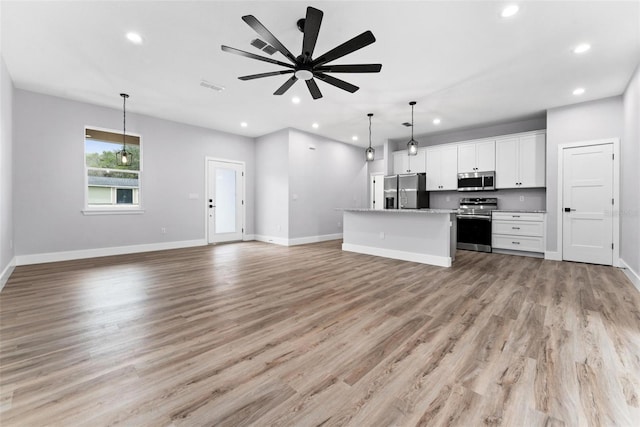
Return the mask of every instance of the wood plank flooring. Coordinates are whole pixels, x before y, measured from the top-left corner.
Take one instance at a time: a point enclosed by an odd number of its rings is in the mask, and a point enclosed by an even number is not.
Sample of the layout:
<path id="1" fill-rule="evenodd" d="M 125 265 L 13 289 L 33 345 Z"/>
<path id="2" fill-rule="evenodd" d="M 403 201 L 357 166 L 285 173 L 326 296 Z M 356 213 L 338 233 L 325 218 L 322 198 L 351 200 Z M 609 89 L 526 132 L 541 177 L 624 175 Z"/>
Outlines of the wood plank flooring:
<path id="1" fill-rule="evenodd" d="M 206 426 L 640 426 L 640 294 L 619 270 L 610 267 L 460 251 L 452 268 L 448 269 L 340 251 L 340 240 L 291 248 L 252 242 L 18 267 L 0 295 L 0 424 L 4 426 Z"/>

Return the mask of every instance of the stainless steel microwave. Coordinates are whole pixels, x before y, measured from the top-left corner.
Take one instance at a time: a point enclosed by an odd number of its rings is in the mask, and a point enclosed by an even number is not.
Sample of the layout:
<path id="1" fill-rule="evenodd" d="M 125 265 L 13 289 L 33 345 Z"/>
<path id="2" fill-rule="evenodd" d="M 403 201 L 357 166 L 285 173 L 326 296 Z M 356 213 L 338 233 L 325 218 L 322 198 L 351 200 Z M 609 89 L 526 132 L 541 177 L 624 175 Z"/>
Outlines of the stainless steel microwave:
<path id="1" fill-rule="evenodd" d="M 458 173 L 458 191 L 490 191 L 495 190 L 495 171 L 483 171 L 485 172 L 480 172 Z"/>

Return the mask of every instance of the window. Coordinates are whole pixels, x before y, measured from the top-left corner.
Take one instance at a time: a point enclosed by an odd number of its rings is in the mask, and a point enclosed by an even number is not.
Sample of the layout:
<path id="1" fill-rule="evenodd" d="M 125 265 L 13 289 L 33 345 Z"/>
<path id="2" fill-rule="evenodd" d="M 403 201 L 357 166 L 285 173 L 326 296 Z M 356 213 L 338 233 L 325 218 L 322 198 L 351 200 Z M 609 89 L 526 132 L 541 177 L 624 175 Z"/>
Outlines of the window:
<path id="1" fill-rule="evenodd" d="M 123 148 L 122 133 L 113 132 L 89 128 L 85 128 L 85 163 L 87 188 L 86 193 L 86 206 L 87 210 L 104 209 L 116 209 L 120 208 L 131 209 L 140 207 L 140 191 L 141 161 L 140 136 L 126 135 L 126 150 L 132 153 L 133 158 L 129 166 L 118 165 L 116 153 Z"/>

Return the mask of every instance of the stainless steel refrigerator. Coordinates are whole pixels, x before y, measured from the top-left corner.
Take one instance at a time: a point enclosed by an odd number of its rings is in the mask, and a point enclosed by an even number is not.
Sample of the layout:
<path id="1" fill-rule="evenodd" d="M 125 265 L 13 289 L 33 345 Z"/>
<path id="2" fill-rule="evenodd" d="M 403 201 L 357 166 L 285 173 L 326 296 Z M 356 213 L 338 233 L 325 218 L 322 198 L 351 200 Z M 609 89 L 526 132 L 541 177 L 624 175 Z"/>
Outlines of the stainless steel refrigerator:
<path id="1" fill-rule="evenodd" d="M 384 176 L 384 209 L 398 209 L 398 175 Z"/>
<path id="2" fill-rule="evenodd" d="M 420 209 L 429 207 L 429 194 L 426 190 L 426 173 L 416 173 L 414 174 L 405 174 L 386 176 L 384 178 L 384 187 L 385 209 Z"/>

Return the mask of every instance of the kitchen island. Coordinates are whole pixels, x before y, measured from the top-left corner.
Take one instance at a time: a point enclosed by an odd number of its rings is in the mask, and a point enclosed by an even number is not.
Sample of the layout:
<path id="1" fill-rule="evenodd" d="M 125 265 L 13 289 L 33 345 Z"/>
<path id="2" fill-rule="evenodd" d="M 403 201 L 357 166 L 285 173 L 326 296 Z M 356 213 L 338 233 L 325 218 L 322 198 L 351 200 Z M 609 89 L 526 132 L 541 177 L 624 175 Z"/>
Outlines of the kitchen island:
<path id="1" fill-rule="evenodd" d="M 456 244 L 456 210 L 446 209 L 390 209 L 386 210 L 362 209 L 341 209 L 343 213 L 343 241 L 342 250 L 347 251 L 379 256 L 445 267 L 450 267 L 455 258 Z"/>

